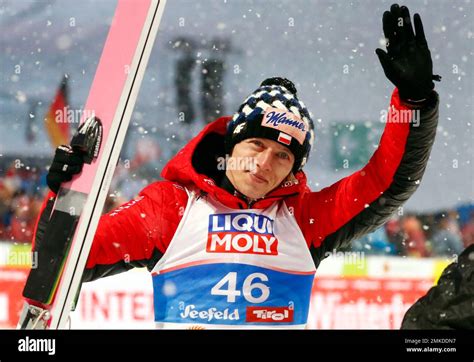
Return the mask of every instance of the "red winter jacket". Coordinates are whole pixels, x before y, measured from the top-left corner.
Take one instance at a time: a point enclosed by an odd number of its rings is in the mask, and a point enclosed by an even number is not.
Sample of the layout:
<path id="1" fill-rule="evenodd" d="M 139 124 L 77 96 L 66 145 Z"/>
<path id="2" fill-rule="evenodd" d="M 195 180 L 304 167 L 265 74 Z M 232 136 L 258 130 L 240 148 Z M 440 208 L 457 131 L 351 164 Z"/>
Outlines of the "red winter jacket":
<path id="1" fill-rule="evenodd" d="M 328 251 L 348 245 L 350 241 L 374 230 L 382 225 L 396 209 L 402 205 L 416 190 L 424 172 L 435 136 L 438 116 L 438 97 L 434 91 L 429 100 L 420 111 L 420 123 L 398 123 L 389 119 L 377 150 L 364 168 L 317 192 L 311 192 L 307 185 L 305 173 L 301 171 L 295 175 L 298 182 L 280 186 L 265 197 L 253 204 L 251 208 L 265 208 L 276 201 L 284 199 L 302 231 L 317 267 Z M 135 267 L 147 267 L 150 271 L 165 252 L 176 230 L 187 204 L 187 194 L 183 186 L 195 185 L 206 194 L 210 194 L 226 206 L 242 210 L 248 207 L 245 201 L 217 186 L 220 175 L 216 171 L 216 158 L 224 155 L 224 135 L 229 117 L 222 117 L 207 126 L 168 163 L 161 173 L 165 180 L 153 183 L 141 191 L 136 199 L 101 217 L 88 260 L 83 280 L 88 281 L 125 271 Z M 391 109 L 404 110 L 410 109 L 400 101 L 397 89 L 391 99 Z"/>

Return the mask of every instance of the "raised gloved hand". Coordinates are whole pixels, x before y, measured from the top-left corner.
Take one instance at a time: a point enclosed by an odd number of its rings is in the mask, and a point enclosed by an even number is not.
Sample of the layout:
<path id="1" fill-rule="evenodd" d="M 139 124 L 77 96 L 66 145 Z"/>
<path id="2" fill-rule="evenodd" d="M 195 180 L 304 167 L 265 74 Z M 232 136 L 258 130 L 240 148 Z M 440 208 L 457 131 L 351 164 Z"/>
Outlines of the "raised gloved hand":
<path id="1" fill-rule="evenodd" d="M 100 119 L 94 116 L 87 119 L 79 126 L 69 145 L 62 145 L 57 148 L 52 164 L 47 175 L 47 183 L 49 187 L 53 192 L 57 193 L 62 183 L 71 180 L 74 175 L 80 173 L 85 163 L 89 164 L 98 157 L 102 139 L 103 128 Z"/>
<path id="2" fill-rule="evenodd" d="M 53 192 L 57 193 L 62 183 L 65 182 L 70 181 L 74 175 L 80 173 L 82 170 L 84 162 L 84 154 L 73 150 L 71 146 L 65 145 L 57 147 L 54 158 L 46 178 L 48 186 Z"/>
<path id="3" fill-rule="evenodd" d="M 433 80 L 441 80 L 440 75 L 433 75 L 433 65 L 431 55 L 425 37 L 421 20 L 419 14 L 414 14 L 414 22 L 415 34 L 411 23 L 408 7 L 404 6 L 399 7 L 398 4 L 393 4 L 390 9 L 383 14 L 383 29 L 387 43 L 387 52 L 379 48 L 376 51 L 386 76 L 399 90 L 400 98 L 406 101 L 415 103 L 424 101 L 429 95 L 434 88 L 434 84 Z"/>

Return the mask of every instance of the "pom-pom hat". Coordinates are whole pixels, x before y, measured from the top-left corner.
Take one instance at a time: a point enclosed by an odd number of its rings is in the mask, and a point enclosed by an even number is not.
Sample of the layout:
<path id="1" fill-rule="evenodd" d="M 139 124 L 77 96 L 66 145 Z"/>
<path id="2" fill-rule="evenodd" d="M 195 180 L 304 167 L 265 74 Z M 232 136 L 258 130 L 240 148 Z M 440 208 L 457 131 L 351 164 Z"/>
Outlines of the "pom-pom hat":
<path id="1" fill-rule="evenodd" d="M 314 140 L 314 126 L 309 113 L 304 104 L 297 97 L 297 91 L 293 83 L 287 79 L 277 77 L 264 80 L 261 84 L 241 105 L 227 126 L 226 141 L 226 152 L 230 153 L 235 144 L 249 138 L 266 138 L 278 142 L 287 147 L 295 157 L 293 172 L 299 171 L 306 162 Z"/>

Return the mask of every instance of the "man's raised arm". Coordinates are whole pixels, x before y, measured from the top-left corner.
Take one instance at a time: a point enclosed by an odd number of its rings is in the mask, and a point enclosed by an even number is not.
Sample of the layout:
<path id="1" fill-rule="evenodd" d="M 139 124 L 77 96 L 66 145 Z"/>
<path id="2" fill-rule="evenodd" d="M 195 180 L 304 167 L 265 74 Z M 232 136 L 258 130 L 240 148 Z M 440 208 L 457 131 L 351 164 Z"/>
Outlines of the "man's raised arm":
<path id="1" fill-rule="evenodd" d="M 383 16 L 383 28 L 387 42 L 387 53 L 381 49 L 376 50 L 387 78 L 397 87 L 393 93 L 387 119 L 387 123 L 378 148 L 366 166 L 362 169 L 332 185 L 318 192 L 307 194 L 304 201 L 305 206 L 301 220 L 304 233 L 307 239 L 312 241 L 312 252 L 316 263 L 323 259 L 326 252 L 348 245 L 350 241 L 374 230 L 381 226 L 397 208 L 404 204 L 419 186 L 426 167 L 435 137 L 438 119 L 438 96 L 434 89 L 433 80 L 440 80 L 439 76 L 433 75 L 431 55 L 426 42 L 420 17 L 416 13 L 414 19 L 416 34 L 413 30 L 408 9 L 395 4 Z"/>

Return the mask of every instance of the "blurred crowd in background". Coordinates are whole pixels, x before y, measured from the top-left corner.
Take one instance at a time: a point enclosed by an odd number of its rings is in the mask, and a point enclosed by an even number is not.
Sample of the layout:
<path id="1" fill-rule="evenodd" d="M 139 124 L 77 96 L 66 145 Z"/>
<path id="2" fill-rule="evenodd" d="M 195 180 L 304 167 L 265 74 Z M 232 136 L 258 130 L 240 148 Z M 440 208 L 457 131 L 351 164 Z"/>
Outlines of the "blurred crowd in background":
<path id="1" fill-rule="evenodd" d="M 465 205 L 456 209 L 444 210 L 429 214 L 414 214 L 407 211 L 396 213 L 384 226 L 360 239 L 354 241 L 352 245 L 352 251 L 359 251 L 369 255 L 386 255 L 420 257 L 445 256 L 450 257 L 457 255 L 467 246 L 474 243 L 474 205 Z M 41 167 L 21 167 L 17 169 L 13 163 L 6 170 L 5 176 L 0 177 L 0 241 L 7 241 L 21 243 L 31 243 L 37 217 L 44 199 L 48 191 L 46 180 L 47 171 Z M 121 172 L 116 172 L 111 190 L 115 190 L 109 195 L 104 209 L 104 213 L 109 211 L 128 201 L 133 195 L 119 192 L 124 183 L 119 181 Z M 138 180 L 131 180 L 138 186 L 134 192 L 138 193 L 139 189 L 149 183 L 148 179 Z"/>
<path id="2" fill-rule="evenodd" d="M 0 241 L 8 241 L 22 243 L 30 243 L 32 240 L 37 217 L 41 209 L 42 204 L 49 190 L 46 181 L 47 171 L 43 168 L 16 168 L 13 163 L 6 171 L 4 176 L 0 176 Z M 128 200 L 115 195 L 111 193 L 107 199 L 103 212 L 107 212 L 119 206 Z"/>

